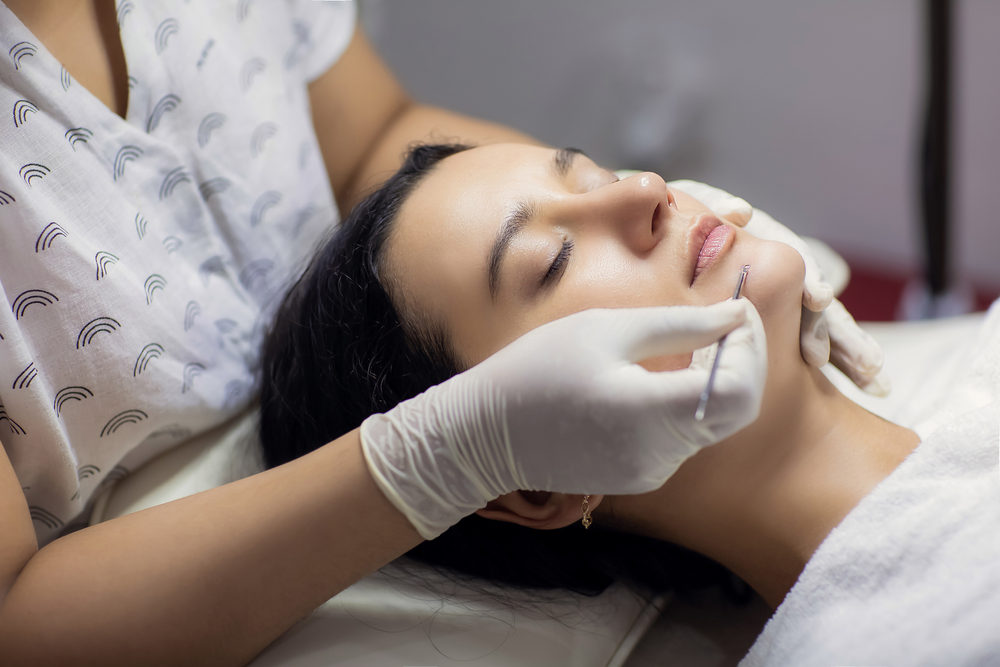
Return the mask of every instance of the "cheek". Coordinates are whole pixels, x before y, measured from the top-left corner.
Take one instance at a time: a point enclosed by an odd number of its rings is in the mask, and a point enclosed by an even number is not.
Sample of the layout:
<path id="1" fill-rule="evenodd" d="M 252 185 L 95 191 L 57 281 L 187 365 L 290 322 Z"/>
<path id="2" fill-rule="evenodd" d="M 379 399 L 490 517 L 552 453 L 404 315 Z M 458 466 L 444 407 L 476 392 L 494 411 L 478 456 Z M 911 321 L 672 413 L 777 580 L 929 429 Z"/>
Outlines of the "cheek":
<path id="1" fill-rule="evenodd" d="M 573 272 L 568 274 L 553 301 L 573 310 L 598 307 L 619 308 L 630 308 L 671 305 L 689 305 L 697 302 L 697 297 L 681 277 L 681 261 L 667 248 L 648 256 L 637 256 L 616 241 L 584 247 L 580 261 Z"/>
<path id="2" fill-rule="evenodd" d="M 484 358 L 523 334 L 541 325 L 583 310 L 593 308 L 632 308 L 669 305 L 693 305 L 702 303 L 701 297 L 688 288 L 681 273 L 682 260 L 667 252 L 656 257 L 639 258 L 631 255 L 613 240 L 601 239 L 578 247 L 576 261 L 550 293 L 540 297 L 536 304 L 527 304 L 512 298 L 503 299 L 477 329 L 480 354 L 475 358 Z M 691 354 L 658 357 L 644 361 L 642 365 L 651 371 L 684 369 L 690 364 Z"/>
<path id="3" fill-rule="evenodd" d="M 655 273 L 655 268 L 646 264 L 608 255 L 595 261 L 588 261 L 586 266 L 581 262 L 563 277 L 562 281 L 549 293 L 539 298 L 537 304 L 516 305 L 503 317 L 504 324 L 522 332 L 532 329 L 543 324 L 580 311 L 593 308 L 629 308 L 664 305 L 679 303 L 677 296 L 666 289 L 666 283 Z"/>

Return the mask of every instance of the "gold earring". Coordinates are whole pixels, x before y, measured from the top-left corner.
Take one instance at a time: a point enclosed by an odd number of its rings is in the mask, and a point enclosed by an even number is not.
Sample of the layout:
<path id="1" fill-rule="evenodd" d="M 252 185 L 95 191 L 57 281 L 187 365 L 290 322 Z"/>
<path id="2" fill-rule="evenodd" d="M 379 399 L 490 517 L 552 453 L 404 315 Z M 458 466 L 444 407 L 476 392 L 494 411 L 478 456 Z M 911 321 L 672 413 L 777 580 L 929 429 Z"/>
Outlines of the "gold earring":
<path id="1" fill-rule="evenodd" d="M 592 523 L 591 511 L 589 506 L 590 496 L 589 494 L 583 496 L 582 507 L 582 517 L 581 522 L 584 528 L 588 529 Z"/>

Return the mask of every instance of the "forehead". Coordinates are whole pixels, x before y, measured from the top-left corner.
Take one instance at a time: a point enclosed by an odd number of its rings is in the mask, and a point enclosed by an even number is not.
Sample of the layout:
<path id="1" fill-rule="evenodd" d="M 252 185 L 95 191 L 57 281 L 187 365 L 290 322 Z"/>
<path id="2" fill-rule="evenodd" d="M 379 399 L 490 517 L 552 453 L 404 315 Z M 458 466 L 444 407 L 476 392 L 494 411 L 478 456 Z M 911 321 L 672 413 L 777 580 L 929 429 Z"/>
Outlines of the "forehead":
<path id="1" fill-rule="evenodd" d="M 470 149 L 445 158 L 423 179 L 402 207 L 399 228 L 411 226 L 414 221 L 423 228 L 429 226 L 420 219 L 426 215 L 436 216 L 439 220 L 433 225 L 440 227 L 458 226 L 465 231 L 498 225 L 500 220 L 484 220 L 485 215 L 503 211 L 503 206 L 527 195 L 533 190 L 542 190 L 546 180 L 551 178 L 553 149 L 521 144 L 497 144 Z"/>
<path id="2" fill-rule="evenodd" d="M 487 255 L 504 216 L 522 198 L 543 196 L 545 182 L 551 178 L 552 149 L 516 144 L 500 144 L 475 148 L 445 158 L 420 182 L 402 206 L 395 222 L 386 250 L 387 269 L 407 310 L 419 309 L 419 314 L 445 326 L 458 349 L 469 350 L 489 344 L 489 323 L 497 316 L 497 309 L 488 296 Z"/>

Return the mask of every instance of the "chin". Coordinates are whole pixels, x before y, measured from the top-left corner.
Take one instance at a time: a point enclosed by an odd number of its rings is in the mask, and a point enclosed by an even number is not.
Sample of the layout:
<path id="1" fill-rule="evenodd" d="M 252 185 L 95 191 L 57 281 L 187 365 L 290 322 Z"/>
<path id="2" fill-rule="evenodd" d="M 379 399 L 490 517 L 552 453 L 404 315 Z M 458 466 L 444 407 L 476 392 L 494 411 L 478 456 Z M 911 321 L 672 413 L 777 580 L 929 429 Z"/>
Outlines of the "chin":
<path id="1" fill-rule="evenodd" d="M 744 285 L 743 293 L 754 305 L 761 316 L 768 339 L 769 352 L 773 354 L 792 348 L 798 353 L 802 300 L 802 293 L 805 270 L 804 262 L 796 250 L 784 243 L 753 238 L 739 248 L 734 248 L 733 267 L 734 282 L 740 266 L 748 263 L 751 267 Z"/>

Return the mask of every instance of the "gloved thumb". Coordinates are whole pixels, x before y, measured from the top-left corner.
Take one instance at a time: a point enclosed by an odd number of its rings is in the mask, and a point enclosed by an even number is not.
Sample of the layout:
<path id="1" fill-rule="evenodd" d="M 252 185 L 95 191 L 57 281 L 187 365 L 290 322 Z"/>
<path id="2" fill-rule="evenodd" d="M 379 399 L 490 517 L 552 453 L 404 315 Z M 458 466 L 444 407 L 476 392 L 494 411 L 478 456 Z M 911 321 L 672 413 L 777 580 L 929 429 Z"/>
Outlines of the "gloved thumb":
<path id="1" fill-rule="evenodd" d="M 668 182 L 668 186 L 679 190 L 695 198 L 710 208 L 715 215 L 737 226 L 745 227 L 753 215 L 753 209 L 747 201 L 724 190 L 701 182 L 685 179 Z"/>

